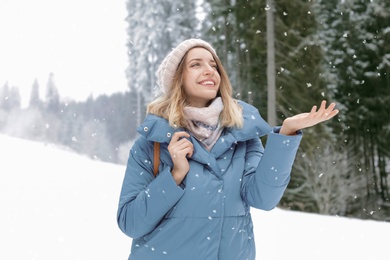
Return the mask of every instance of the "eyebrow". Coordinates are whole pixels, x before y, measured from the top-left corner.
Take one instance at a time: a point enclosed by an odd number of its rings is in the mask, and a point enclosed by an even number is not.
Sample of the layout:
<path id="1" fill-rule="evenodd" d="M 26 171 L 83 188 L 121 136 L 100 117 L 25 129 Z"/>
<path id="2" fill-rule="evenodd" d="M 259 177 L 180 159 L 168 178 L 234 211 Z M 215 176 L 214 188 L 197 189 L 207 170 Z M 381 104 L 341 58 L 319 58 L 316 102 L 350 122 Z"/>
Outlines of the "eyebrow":
<path id="1" fill-rule="evenodd" d="M 199 58 L 194 58 L 190 60 L 186 63 L 188 64 L 194 61 L 203 61 L 203 59 Z M 212 59 L 208 62 L 215 63 L 217 62 L 213 59 Z"/>

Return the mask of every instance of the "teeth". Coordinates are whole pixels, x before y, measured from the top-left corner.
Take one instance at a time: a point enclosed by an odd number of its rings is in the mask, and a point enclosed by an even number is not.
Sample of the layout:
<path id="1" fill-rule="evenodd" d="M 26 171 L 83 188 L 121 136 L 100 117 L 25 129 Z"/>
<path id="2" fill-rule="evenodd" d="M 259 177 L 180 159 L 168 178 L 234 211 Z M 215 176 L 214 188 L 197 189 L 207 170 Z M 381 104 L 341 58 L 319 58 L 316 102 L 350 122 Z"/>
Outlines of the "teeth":
<path id="1" fill-rule="evenodd" d="M 211 81 L 206 81 L 201 83 L 204 85 L 213 85 L 215 84 Z"/>

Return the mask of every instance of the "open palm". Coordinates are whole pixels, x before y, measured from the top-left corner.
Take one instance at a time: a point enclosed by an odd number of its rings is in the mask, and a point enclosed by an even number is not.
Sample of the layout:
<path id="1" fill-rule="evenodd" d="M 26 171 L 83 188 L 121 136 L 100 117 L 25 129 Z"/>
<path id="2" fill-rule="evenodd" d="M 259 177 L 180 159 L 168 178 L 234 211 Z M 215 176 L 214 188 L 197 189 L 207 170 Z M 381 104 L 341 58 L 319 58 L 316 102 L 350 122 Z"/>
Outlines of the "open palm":
<path id="1" fill-rule="evenodd" d="M 317 112 L 317 106 L 313 106 L 309 113 L 304 113 L 298 114 L 294 116 L 286 118 L 283 123 L 280 133 L 288 135 L 294 134 L 296 131 L 313 126 L 320 123 L 328 120 L 332 118 L 339 113 L 339 109 L 335 109 L 336 103 L 331 103 L 327 108 L 325 100 L 321 102 L 320 107 Z"/>

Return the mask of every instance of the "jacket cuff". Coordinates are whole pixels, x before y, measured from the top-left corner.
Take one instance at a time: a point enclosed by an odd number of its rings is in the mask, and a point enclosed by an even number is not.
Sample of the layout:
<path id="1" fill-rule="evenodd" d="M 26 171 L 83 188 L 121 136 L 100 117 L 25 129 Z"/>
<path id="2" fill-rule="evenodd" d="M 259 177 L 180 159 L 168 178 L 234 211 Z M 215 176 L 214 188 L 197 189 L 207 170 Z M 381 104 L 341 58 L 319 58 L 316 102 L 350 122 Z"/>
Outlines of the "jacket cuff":
<path id="1" fill-rule="evenodd" d="M 175 180 L 174 180 L 169 168 L 167 168 L 160 172 L 156 178 L 156 180 L 154 181 L 157 185 L 156 189 L 161 192 L 168 202 L 175 203 L 181 198 L 184 193 L 184 191 L 181 187 L 176 184 Z"/>
<path id="2" fill-rule="evenodd" d="M 281 126 L 277 126 L 273 128 L 272 133 L 274 133 L 279 134 L 281 129 Z M 303 135 L 303 131 L 302 130 L 298 130 L 297 132 L 296 130 L 296 135 Z"/>

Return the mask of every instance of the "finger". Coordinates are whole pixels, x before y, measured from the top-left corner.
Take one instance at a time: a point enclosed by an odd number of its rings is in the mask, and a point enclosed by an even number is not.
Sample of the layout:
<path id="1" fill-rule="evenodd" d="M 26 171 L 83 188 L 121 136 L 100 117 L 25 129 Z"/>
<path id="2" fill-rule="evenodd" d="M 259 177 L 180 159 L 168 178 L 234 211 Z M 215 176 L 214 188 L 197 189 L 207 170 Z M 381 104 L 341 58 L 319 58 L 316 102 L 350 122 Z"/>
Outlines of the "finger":
<path id="1" fill-rule="evenodd" d="M 312 117 L 311 118 L 315 116 L 313 115 L 315 115 L 317 110 L 317 106 L 315 105 L 314 105 L 311 110 L 308 116 L 308 117 Z"/>
<path id="2" fill-rule="evenodd" d="M 172 146 L 173 150 L 179 151 L 177 150 L 182 150 L 188 147 L 193 147 L 192 143 L 188 140 L 186 139 L 182 139 L 180 140 L 174 144 Z"/>
<path id="3" fill-rule="evenodd" d="M 325 110 L 326 106 L 326 100 L 322 100 L 321 105 L 319 110 Z"/>
<path id="4" fill-rule="evenodd" d="M 326 109 L 326 100 L 323 100 L 321 103 L 319 110 L 317 111 L 321 116 L 323 114 Z"/>
<path id="5" fill-rule="evenodd" d="M 183 139 L 173 144 L 168 146 L 168 149 L 172 157 L 174 158 L 178 157 L 179 158 L 183 158 L 187 156 L 192 156 L 193 149 L 193 145 L 190 141 L 186 139 Z"/>
<path id="6" fill-rule="evenodd" d="M 187 140 L 189 139 L 183 138 L 181 139 L 180 139 L 171 145 L 176 146 L 181 146 L 187 144 L 187 143 L 192 144 L 191 141 Z"/>
<path id="7" fill-rule="evenodd" d="M 184 138 L 177 140 L 178 141 L 173 140 L 172 139 L 168 146 L 168 150 L 172 150 L 173 151 L 177 149 L 182 149 L 179 147 L 184 147 L 182 146 L 186 144 L 187 143 L 191 144 L 192 146 L 192 143 L 188 140 L 188 139 Z"/>
<path id="8" fill-rule="evenodd" d="M 176 142 L 180 140 L 182 138 L 189 138 L 190 136 L 187 132 L 183 131 L 177 131 L 179 132 L 175 132 L 172 137 L 170 142 L 173 143 L 171 142 Z"/>
<path id="9" fill-rule="evenodd" d="M 186 147 L 180 151 L 181 156 L 185 158 L 189 158 L 192 157 L 193 153 L 193 148 L 192 146 L 188 146 Z"/>
<path id="10" fill-rule="evenodd" d="M 194 151 L 192 142 L 190 146 L 191 147 L 186 148 L 188 149 L 188 151 L 186 155 L 189 157 L 192 157 Z"/>
<path id="11" fill-rule="evenodd" d="M 183 151 L 187 157 L 192 157 L 193 151 L 193 145 L 190 141 L 186 140 L 185 146 L 186 145 L 184 149 L 183 147 Z"/>
<path id="12" fill-rule="evenodd" d="M 324 111 L 324 115 L 327 117 L 330 117 L 332 114 L 332 117 L 338 113 L 334 114 L 333 112 L 336 105 L 335 103 L 331 103 L 328 108 Z"/>
<path id="13" fill-rule="evenodd" d="M 320 107 L 317 112 L 316 115 L 316 117 L 317 119 L 322 121 L 324 116 L 325 116 L 325 117 L 329 115 L 330 114 L 326 112 L 326 100 L 323 100 L 321 103 Z"/>
<path id="14" fill-rule="evenodd" d="M 335 116 L 339 113 L 339 110 L 338 109 L 334 109 L 329 115 L 327 119 L 333 118 Z"/>

